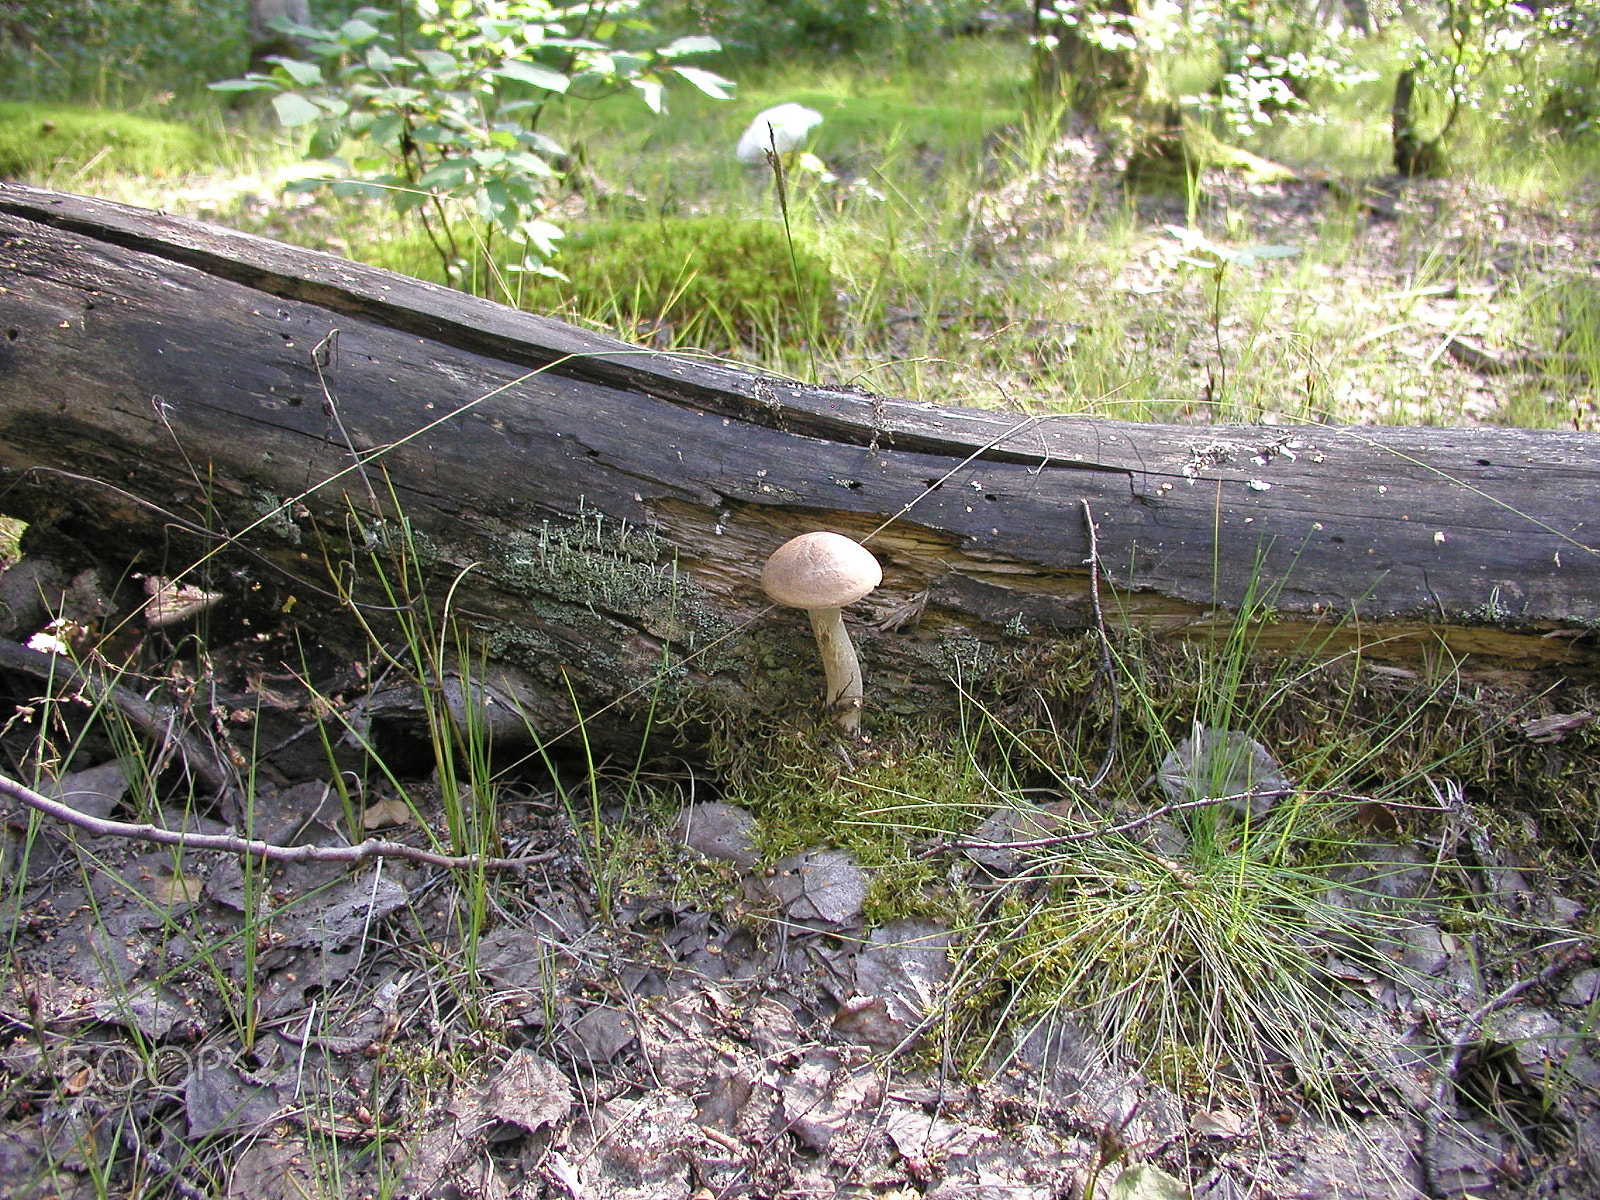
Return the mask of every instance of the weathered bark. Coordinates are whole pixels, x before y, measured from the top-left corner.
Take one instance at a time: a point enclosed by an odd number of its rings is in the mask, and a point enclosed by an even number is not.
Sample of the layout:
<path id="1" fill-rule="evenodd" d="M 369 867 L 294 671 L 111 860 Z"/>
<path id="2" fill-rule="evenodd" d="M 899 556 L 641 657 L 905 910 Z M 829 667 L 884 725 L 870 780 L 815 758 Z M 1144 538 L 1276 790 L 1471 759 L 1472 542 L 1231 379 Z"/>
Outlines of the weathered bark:
<path id="1" fill-rule="evenodd" d="M 1413 111 L 1417 70 L 1413 66 L 1400 71 L 1397 76 L 1391 110 L 1392 161 L 1396 172 L 1405 177 L 1433 176 L 1440 173 L 1443 164 L 1439 138 L 1425 139 L 1418 134 Z"/>
<path id="2" fill-rule="evenodd" d="M 367 549 L 408 519 L 415 550 L 489 656 L 524 673 L 536 720 L 571 721 L 570 685 L 589 709 L 640 688 L 635 705 L 697 697 L 776 708 L 821 703 L 821 677 L 804 614 L 769 608 L 757 584 L 764 555 L 796 532 L 823 527 L 866 538 L 885 565 L 884 587 L 847 612 L 867 674 L 869 710 L 919 711 L 952 700 L 951 665 L 1032 653 L 1089 624 L 1087 510 L 1097 524 L 1110 618 L 1165 634 L 1216 629 L 1252 591 L 1272 598 L 1263 646 L 1345 648 L 1412 661 L 1441 652 L 1486 667 L 1593 669 L 1600 661 L 1600 436 L 1500 429 L 1193 428 L 949 409 L 791 383 L 639 348 L 396 275 L 221 229 L 77 197 L 0 185 L 0 509 L 120 548 L 141 570 L 171 574 L 213 551 L 266 592 L 314 600 L 328 559 L 371 581 Z"/>
<path id="3" fill-rule="evenodd" d="M 278 22 L 287 22 L 307 27 L 311 20 L 308 0 L 249 0 L 247 27 L 250 71 L 267 71 L 271 65 L 269 59 L 275 56 L 300 57 L 305 54 L 305 43 L 275 27 Z"/>

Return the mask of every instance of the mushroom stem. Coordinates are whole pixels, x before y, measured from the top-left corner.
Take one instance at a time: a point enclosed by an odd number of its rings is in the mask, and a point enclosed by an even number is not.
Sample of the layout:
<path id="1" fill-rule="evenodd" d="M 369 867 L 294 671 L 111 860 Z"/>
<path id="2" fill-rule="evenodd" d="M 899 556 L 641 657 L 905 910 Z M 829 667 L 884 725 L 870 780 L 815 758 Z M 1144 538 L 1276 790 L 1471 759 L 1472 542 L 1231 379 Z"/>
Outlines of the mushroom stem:
<path id="1" fill-rule="evenodd" d="M 864 682 L 858 658 L 844 624 L 841 607 L 810 609 L 808 613 L 825 671 L 827 705 L 843 732 L 851 736 L 859 734 L 864 698 Z"/>
<path id="2" fill-rule="evenodd" d="M 826 703 L 842 732 L 858 737 L 865 692 L 859 662 L 842 620 L 842 608 L 864 597 L 882 582 L 882 569 L 876 558 L 859 543 L 837 533 L 816 530 L 790 539 L 771 554 L 762 569 L 761 587 L 776 603 L 807 610 L 826 675 Z"/>

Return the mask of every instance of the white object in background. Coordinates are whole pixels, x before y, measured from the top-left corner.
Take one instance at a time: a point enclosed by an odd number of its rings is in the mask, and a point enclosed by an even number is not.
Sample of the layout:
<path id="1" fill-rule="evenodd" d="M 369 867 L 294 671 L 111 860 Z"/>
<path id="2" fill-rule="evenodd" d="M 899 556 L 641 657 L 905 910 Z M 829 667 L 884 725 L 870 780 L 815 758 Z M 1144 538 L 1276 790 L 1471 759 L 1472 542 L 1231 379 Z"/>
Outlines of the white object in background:
<path id="1" fill-rule="evenodd" d="M 780 154 L 786 154 L 802 146 L 806 141 L 812 129 L 823 121 L 821 113 L 793 102 L 772 107 L 759 113 L 741 136 L 736 149 L 736 157 L 742 164 L 757 165 L 764 163 L 766 151 L 774 149 Z"/>

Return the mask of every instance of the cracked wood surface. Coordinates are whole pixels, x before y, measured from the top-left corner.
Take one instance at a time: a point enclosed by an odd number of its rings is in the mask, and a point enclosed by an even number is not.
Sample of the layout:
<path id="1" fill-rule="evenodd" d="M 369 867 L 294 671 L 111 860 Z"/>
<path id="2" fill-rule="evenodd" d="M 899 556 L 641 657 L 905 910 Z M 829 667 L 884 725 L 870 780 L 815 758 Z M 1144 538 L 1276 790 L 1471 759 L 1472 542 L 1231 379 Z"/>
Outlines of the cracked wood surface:
<path id="1" fill-rule="evenodd" d="M 1163 426 L 946 408 L 786 381 L 638 347 L 370 267 L 223 229 L 87 198 L 0 184 L 0 464 L 7 476 L 3 510 L 136 553 L 142 570 L 176 571 L 229 533 L 248 554 L 228 553 L 242 575 L 287 591 L 373 537 L 373 518 L 404 513 L 440 581 L 463 572 L 456 600 L 492 653 L 556 694 L 543 707 L 568 711 L 566 679 L 579 680 L 581 701 L 613 697 L 659 674 L 664 654 L 732 693 L 757 687 L 757 663 L 804 653 L 804 615 L 770 610 L 756 582 L 764 555 L 794 533 L 822 527 L 866 538 L 885 564 L 885 585 L 850 613 L 879 706 L 917 706 L 953 645 L 1004 654 L 1088 625 L 1086 502 L 1098 526 L 1109 615 L 1163 633 L 1213 633 L 1254 586 L 1273 595 L 1265 647 L 1351 647 L 1402 662 L 1446 651 L 1484 668 L 1593 670 L 1600 599 L 1600 435 L 1507 429 Z"/>

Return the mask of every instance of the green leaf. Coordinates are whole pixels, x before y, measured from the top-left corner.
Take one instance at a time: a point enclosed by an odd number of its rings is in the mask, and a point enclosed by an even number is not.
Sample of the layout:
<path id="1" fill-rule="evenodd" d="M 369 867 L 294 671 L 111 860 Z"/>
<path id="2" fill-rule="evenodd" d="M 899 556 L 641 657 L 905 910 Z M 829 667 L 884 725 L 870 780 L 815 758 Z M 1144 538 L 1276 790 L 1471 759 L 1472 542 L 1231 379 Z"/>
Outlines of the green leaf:
<path id="1" fill-rule="evenodd" d="M 424 94 L 420 89 L 405 87 L 387 87 L 368 90 L 365 95 L 373 104 L 394 108 L 418 105 L 424 100 Z"/>
<path id="2" fill-rule="evenodd" d="M 446 192 L 461 186 L 466 182 L 469 174 L 469 163 L 462 159 L 447 159 L 428 170 L 419 180 L 419 186 L 431 191 Z"/>
<path id="3" fill-rule="evenodd" d="M 353 45 L 358 45 L 379 36 L 380 32 L 378 28 L 370 23 L 357 17 L 353 17 L 345 22 L 340 28 L 340 34 L 345 40 Z"/>
<path id="4" fill-rule="evenodd" d="M 415 56 L 432 78 L 440 80 L 452 79 L 462 73 L 461 65 L 453 55 L 439 50 L 423 50 L 417 52 Z"/>
<path id="5" fill-rule="evenodd" d="M 331 182 L 330 190 L 335 196 L 343 198 L 355 197 L 380 198 L 386 194 L 386 190 L 371 181 L 342 179 Z"/>
<path id="6" fill-rule="evenodd" d="M 219 92 L 230 93 L 247 92 L 269 90 L 277 90 L 277 85 L 262 77 L 248 78 L 233 79 L 214 82 L 207 85 L 208 89 Z"/>
<path id="7" fill-rule="evenodd" d="M 310 157 L 322 159 L 330 158 L 337 154 L 345 139 L 345 125 L 343 121 L 334 120 L 320 123 L 315 130 L 309 144 L 308 153 Z"/>
<path id="8" fill-rule="evenodd" d="M 689 66 L 676 66 L 669 68 L 709 97 L 722 100 L 731 99 L 735 83 L 712 72 Z"/>
<path id="9" fill-rule="evenodd" d="M 660 116 L 664 111 L 664 103 L 665 89 L 658 79 L 651 77 L 634 79 L 629 82 L 639 92 L 644 101 L 651 110 Z"/>
<path id="10" fill-rule="evenodd" d="M 630 79 L 641 75 L 650 60 L 644 56 L 618 51 L 610 55 L 610 72 L 617 79 Z"/>
<path id="11" fill-rule="evenodd" d="M 564 146 L 547 135 L 534 130 L 519 130 L 516 135 L 519 142 L 530 150 L 549 157 L 560 157 L 566 153 Z"/>
<path id="12" fill-rule="evenodd" d="M 508 157 L 507 164 L 531 176 L 542 178 L 553 177 L 555 173 L 549 164 L 541 157 L 531 154 L 515 154 Z"/>
<path id="13" fill-rule="evenodd" d="M 679 38 L 658 50 L 658 54 L 665 58 L 672 58 L 690 54 L 713 53 L 721 51 L 721 43 L 714 37 L 703 35 L 691 35 Z"/>
<path id="14" fill-rule="evenodd" d="M 376 143 L 387 144 L 395 141 L 403 130 L 405 121 L 403 115 L 396 113 L 388 113 L 372 122 L 365 132 L 367 138 Z"/>
<path id="15" fill-rule="evenodd" d="M 313 87 L 321 85 L 324 81 L 321 69 L 318 65 L 280 56 L 276 56 L 269 59 L 285 72 L 300 87 Z"/>
<path id="16" fill-rule="evenodd" d="M 491 71 L 494 76 L 523 83 L 549 91 L 565 94 L 571 83 L 566 75 L 551 68 L 518 60 L 510 60 Z"/>
<path id="17" fill-rule="evenodd" d="M 541 256 L 548 258 L 556 253 L 555 241 L 563 237 L 565 233 L 560 227 L 542 219 L 532 218 L 522 222 L 518 228 L 519 239 L 534 247 Z"/>
<path id="18" fill-rule="evenodd" d="M 305 98 L 294 93 L 280 93 L 272 98 L 272 103 L 281 125 L 286 128 L 298 127 L 319 120 L 323 115 L 323 110 Z"/>
<path id="19" fill-rule="evenodd" d="M 1248 257 L 1252 259 L 1283 259 L 1297 256 L 1300 252 L 1300 248 L 1296 246 L 1276 244 L 1252 245 L 1239 252 L 1242 257 Z"/>

